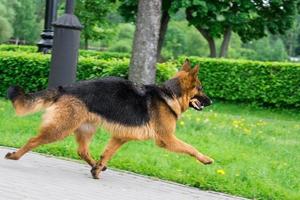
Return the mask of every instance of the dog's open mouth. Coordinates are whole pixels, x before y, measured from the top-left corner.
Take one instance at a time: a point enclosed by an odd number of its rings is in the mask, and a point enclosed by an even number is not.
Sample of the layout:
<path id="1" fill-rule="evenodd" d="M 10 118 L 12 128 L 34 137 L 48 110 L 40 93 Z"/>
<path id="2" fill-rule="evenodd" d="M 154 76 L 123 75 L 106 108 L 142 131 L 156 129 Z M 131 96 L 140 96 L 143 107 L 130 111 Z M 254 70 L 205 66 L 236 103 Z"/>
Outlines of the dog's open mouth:
<path id="1" fill-rule="evenodd" d="M 191 107 L 198 111 L 204 110 L 203 109 L 203 108 L 212 104 L 212 101 L 205 95 L 197 96 L 199 95 L 195 96 L 190 100 L 189 105 Z"/>
<path id="2" fill-rule="evenodd" d="M 199 111 L 200 111 L 204 108 L 204 104 L 203 106 L 202 103 L 197 99 L 199 98 L 192 98 L 190 101 L 189 106 Z"/>

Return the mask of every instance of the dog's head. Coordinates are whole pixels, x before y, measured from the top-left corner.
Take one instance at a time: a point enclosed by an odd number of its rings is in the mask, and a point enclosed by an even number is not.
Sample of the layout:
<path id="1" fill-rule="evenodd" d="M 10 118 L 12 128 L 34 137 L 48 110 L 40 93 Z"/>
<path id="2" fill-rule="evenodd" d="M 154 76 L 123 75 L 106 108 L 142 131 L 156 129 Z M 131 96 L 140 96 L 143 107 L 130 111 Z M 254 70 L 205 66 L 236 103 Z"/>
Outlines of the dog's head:
<path id="1" fill-rule="evenodd" d="M 182 67 L 182 69 L 176 74 L 175 78 L 178 78 L 180 84 L 182 100 L 181 102 L 183 109 L 184 110 L 185 110 L 189 107 L 191 107 L 198 111 L 200 111 L 205 107 L 211 105 L 212 101 L 206 95 L 203 90 L 203 88 L 199 79 L 198 78 L 199 66 L 197 65 L 193 68 L 192 69 L 189 60 L 186 60 Z"/>

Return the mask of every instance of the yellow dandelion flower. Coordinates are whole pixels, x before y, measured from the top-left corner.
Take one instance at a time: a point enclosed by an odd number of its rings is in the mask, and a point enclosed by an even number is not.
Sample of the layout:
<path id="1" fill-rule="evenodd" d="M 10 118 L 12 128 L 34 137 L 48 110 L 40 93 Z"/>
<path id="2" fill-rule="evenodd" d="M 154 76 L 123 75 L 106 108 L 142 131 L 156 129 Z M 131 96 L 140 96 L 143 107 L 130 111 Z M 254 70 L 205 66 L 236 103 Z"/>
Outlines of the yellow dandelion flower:
<path id="1" fill-rule="evenodd" d="M 206 119 L 202 122 L 207 123 L 209 122 L 209 119 Z"/>
<path id="2" fill-rule="evenodd" d="M 242 120 L 233 120 L 232 123 L 232 125 L 236 128 L 240 127 L 241 125 L 242 127 Z"/>
<path id="3" fill-rule="evenodd" d="M 219 169 L 215 172 L 217 172 L 217 174 L 221 175 L 225 175 L 225 171 L 223 169 Z"/>
<path id="4" fill-rule="evenodd" d="M 247 128 L 245 128 L 243 129 L 246 134 L 250 134 L 251 132 L 251 130 Z"/>
<path id="5" fill-rule="evenodd" d="M 180 125 L 183 126 L 184 126 L 185 122 L 184 124 L 184 121 L 180 121 Z"/>
<path id="6" fill-rule="evenodd" d="M 261 120 L 260 120 L 255 124 L 258 126 L 265 126 L 267 123 L 265 121 Z"/>

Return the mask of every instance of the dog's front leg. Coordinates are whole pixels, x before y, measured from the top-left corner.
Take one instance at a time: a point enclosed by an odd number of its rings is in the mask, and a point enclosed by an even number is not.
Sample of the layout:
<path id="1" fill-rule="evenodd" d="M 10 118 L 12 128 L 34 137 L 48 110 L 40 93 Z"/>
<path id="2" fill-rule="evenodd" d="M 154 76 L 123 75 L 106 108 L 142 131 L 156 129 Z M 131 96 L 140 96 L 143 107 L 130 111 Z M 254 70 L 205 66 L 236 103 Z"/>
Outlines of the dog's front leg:
<path id="1" fill-rule="evenodd" d="M 194 157 L 199 161 L 204 164 L 211 164 L 213 163 L 213 159 L 209 158 L 211 157 L 206 156 L 201 153 L 196 149 L 192 146 L 180 140 L 173 135 L 169 136 L 166 136 L 162 138 L 156 140 L 156 144 L 161 147 L 166 148 L 167 150 L 179 153 L 184 153 Z"/>
<path id="2" fill-rule="evenodd" d="M 117 139 L 119 138 L 112 137 L 106 147 L 103 153 L 100 157 L 100 159 L 93 168 L 92 167 L 91 173 L 94 179 L 99 179 L 99 175 L 101 171 L 104 171 L 107 165 L 107 163 L 121 146 L 126 142 L 127 142 L 127 140 Z"/>

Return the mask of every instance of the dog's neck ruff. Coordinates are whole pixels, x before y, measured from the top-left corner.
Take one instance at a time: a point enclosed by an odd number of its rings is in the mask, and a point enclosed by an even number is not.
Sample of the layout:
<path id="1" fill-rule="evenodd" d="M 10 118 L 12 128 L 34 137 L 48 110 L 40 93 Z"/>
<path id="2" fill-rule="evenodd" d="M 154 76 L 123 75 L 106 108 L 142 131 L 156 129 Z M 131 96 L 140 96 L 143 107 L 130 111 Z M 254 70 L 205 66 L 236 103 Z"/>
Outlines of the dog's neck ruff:
<path id="1" fill-rule="evenodd" d="M 182 96 L 182 93 L 180 83 L 178 78 L 172 78 L 174 79 L 167 80 L 163 85 L 164 88 L 170 91 L 175 98 L 178 98 Z"/>
<path id="2" fill-rule="evenodd" d="M 175 115 L 176 119 L 179 119 L 181 115 L 182 111 L 182 110 L 179 100 L 178 102 L 178 98 L 181 98 L 182 94 L 181 88 L 180 85 L 178 78 L 174 78 L 167 81 L 163 84 L 163 89 L 164 87 L 165 94 L 163 95 L 162 96 L 172 113 Z"/>

